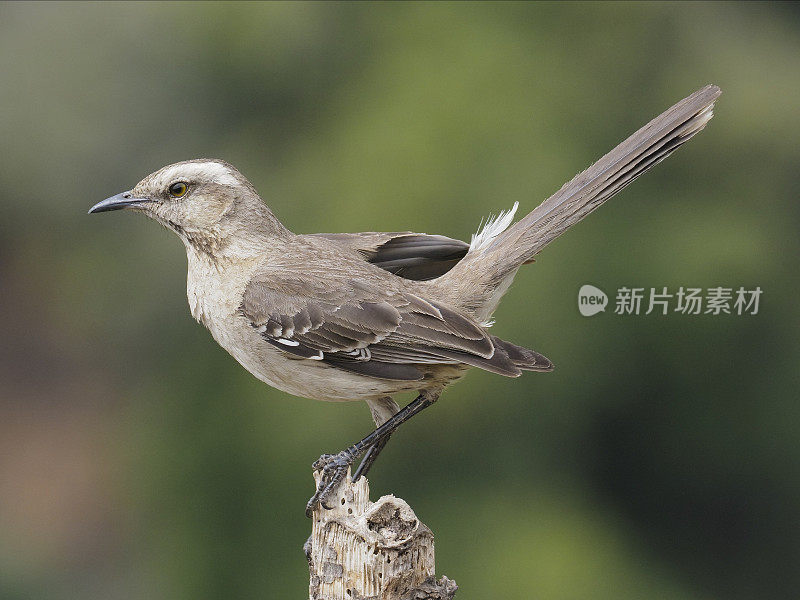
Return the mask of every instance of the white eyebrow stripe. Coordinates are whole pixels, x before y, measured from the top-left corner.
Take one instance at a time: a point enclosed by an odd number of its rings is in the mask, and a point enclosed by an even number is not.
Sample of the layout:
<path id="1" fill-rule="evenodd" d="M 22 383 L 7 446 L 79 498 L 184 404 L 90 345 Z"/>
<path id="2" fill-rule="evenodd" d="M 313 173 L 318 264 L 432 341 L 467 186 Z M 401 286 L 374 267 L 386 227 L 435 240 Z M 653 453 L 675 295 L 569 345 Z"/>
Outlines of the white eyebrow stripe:
<path id="1" fill-rule="evenodd" d="M 169 166 L 159 175 L 166 186 L 176 180 L 196 178 L 202 176 L 217 184 L 234 186 L 239 183 L 237 179 L 230 170 L 224 165 L 220 163 L 211 161 L 196 163 L 185 163 Z"/>

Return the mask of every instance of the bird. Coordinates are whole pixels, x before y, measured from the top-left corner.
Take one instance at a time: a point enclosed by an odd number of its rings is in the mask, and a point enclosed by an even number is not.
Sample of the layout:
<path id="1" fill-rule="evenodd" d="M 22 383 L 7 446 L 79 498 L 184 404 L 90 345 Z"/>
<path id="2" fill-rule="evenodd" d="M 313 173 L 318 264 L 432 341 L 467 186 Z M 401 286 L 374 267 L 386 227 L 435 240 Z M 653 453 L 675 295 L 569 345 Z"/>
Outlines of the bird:
<path id="1" fill-rule="evenodd" d="M 714 105 L 722 91 L 710 84 L 691 94 L 645 125 L 519 220 L 513 223 L 518 204 L 487 221 L 469 243 L 443 236 L 410 232 L 309 234 L 293 233 L 276 217 L 247 178 L 231 165 L 220 159 L 195 159 L 168 165 L 142 179 L 135 187 L 93 205 L 90 214 L 122 209 L 144 214 L 178 235 L 185 247 L 188 261 L 187 296 L 192 316 L 210 330 L 213 339 L 257 379 L 295 396 L 333 402 L 363 400 L 369 407 L 376 429 L 339 453 L 321 455 L 311 466 L 321 472 L 316 490 L 305 507 L 308 517 L 321 506 L 325 509 L 357 459 L 364 456 L 351 479 L 366 475 L 391 435 L 400 425 L 437 401 L 444 389 L 474 367 L 507 377 L 519 377 L 524 371 L 549 372 L 554 364 L 540 353 L 490 334 L 493 314 L 521 266 L 531 262 L 544 247 L 703 129 L 712 117 Z M 393 397 L 402 392 L 416 392 L 416 398 L 401 409 Z"/>

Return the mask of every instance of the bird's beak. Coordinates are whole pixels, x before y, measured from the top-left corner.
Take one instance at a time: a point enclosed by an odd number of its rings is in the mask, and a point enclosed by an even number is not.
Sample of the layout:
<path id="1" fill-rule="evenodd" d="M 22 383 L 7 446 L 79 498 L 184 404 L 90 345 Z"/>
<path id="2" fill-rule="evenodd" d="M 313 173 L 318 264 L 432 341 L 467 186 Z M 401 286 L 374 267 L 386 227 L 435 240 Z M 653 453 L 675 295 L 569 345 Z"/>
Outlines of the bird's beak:
<path id="1" fill-rule="evenodd" d="M 138 198 L 134 198 L 131 191 L 126 191 L 101 201 L 94 205 L 88 212 L 89 214 L 122 209 L 128 207 L 138 205 L 149 201 L 148 199 Z"/>

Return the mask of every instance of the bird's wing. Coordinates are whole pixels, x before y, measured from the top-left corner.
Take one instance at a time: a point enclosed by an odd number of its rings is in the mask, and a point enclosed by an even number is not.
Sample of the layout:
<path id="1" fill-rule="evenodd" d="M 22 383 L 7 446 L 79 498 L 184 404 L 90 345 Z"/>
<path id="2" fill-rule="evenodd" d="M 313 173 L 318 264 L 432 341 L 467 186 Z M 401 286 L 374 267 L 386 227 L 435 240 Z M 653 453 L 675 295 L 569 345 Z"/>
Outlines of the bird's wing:
<path id="1" fill-rule="evenodd" d="M 328 239 L 358 252 L 369 262 L 383 269 L 407 279 L 423 281 L 436 278 L 447 272 L 466 255 L 470 245 L 465 242 L 443 236 L 408 232 L 383 233 L 379 232 L 365 232 L 363 233 L 315 234 L 312 235 Z"/>
<path id="2" fill-rule="evenodd" d="M 469 318 L 445 306 L 406 292 L 390 292 L 354 279 L 329 282 L 336 285 L 311 284 L 278 269 L 264 269 L 253 277 L 243 295 L 240 311 L 268 343 L 297 358 L 324 361 L 332 366 L 382 379 L 415 380 L 424 377 L 417 365 L 464 363 L 508 376 L 518 376 L 521 372 L 506 351 L 489 336 L 485 329 Z"/>

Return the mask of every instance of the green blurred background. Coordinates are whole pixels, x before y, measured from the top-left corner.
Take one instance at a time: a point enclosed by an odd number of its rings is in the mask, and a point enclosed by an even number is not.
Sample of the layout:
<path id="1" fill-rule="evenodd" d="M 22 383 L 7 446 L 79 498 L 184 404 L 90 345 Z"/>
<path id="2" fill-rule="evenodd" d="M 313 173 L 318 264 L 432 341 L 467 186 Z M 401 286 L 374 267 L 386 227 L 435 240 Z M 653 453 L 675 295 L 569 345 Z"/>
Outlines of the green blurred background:
<path id="1" fill-rule="evenodd" d="M 221 157 L 240 168 L 293 231 L 417 230 L 467 239 L 483 217 L 520 201 L 523 214 L 653 116 L 708 82 L 724 92 L 708 129 L 523 268 L 497 315 L 494 333 L 542 351 L 557 364 L 556 372 L 511 380 L 475 371 L 393 439 L 370 479 L 374 498 L 390 491 L 406 499 L 437 535 L 437 568 L 462 586 L 458 598 L 615 599 L 796 599 L 800 585 L 800 435 L 798 312 L 800 17 L 799 4 L 581 3 L 553 4 L 188 4 L 4 4 L 0 5 L 0 194 L 0 307 L 0 599 L 164 599 L 303 598 L 307 593 L 307 569 L 301 547 L 311 529 L 302 509 L 313 488 L 309 464 L 322 452 L 338 450 L 371 429 L 369 413 L 361 403 L 331 405 L 292 397 L 262 385 L 235 363 L 190 316 L 185 301 L 185 259 L 178 239 L 134 214 L 86 216 L 88 207 L 168 163 L 199 157 Z M 764 291 L 757 316 L 579 316 L 575 295 L 584 282 L 612 293 L 621 286 L 761 287 Z"/>

